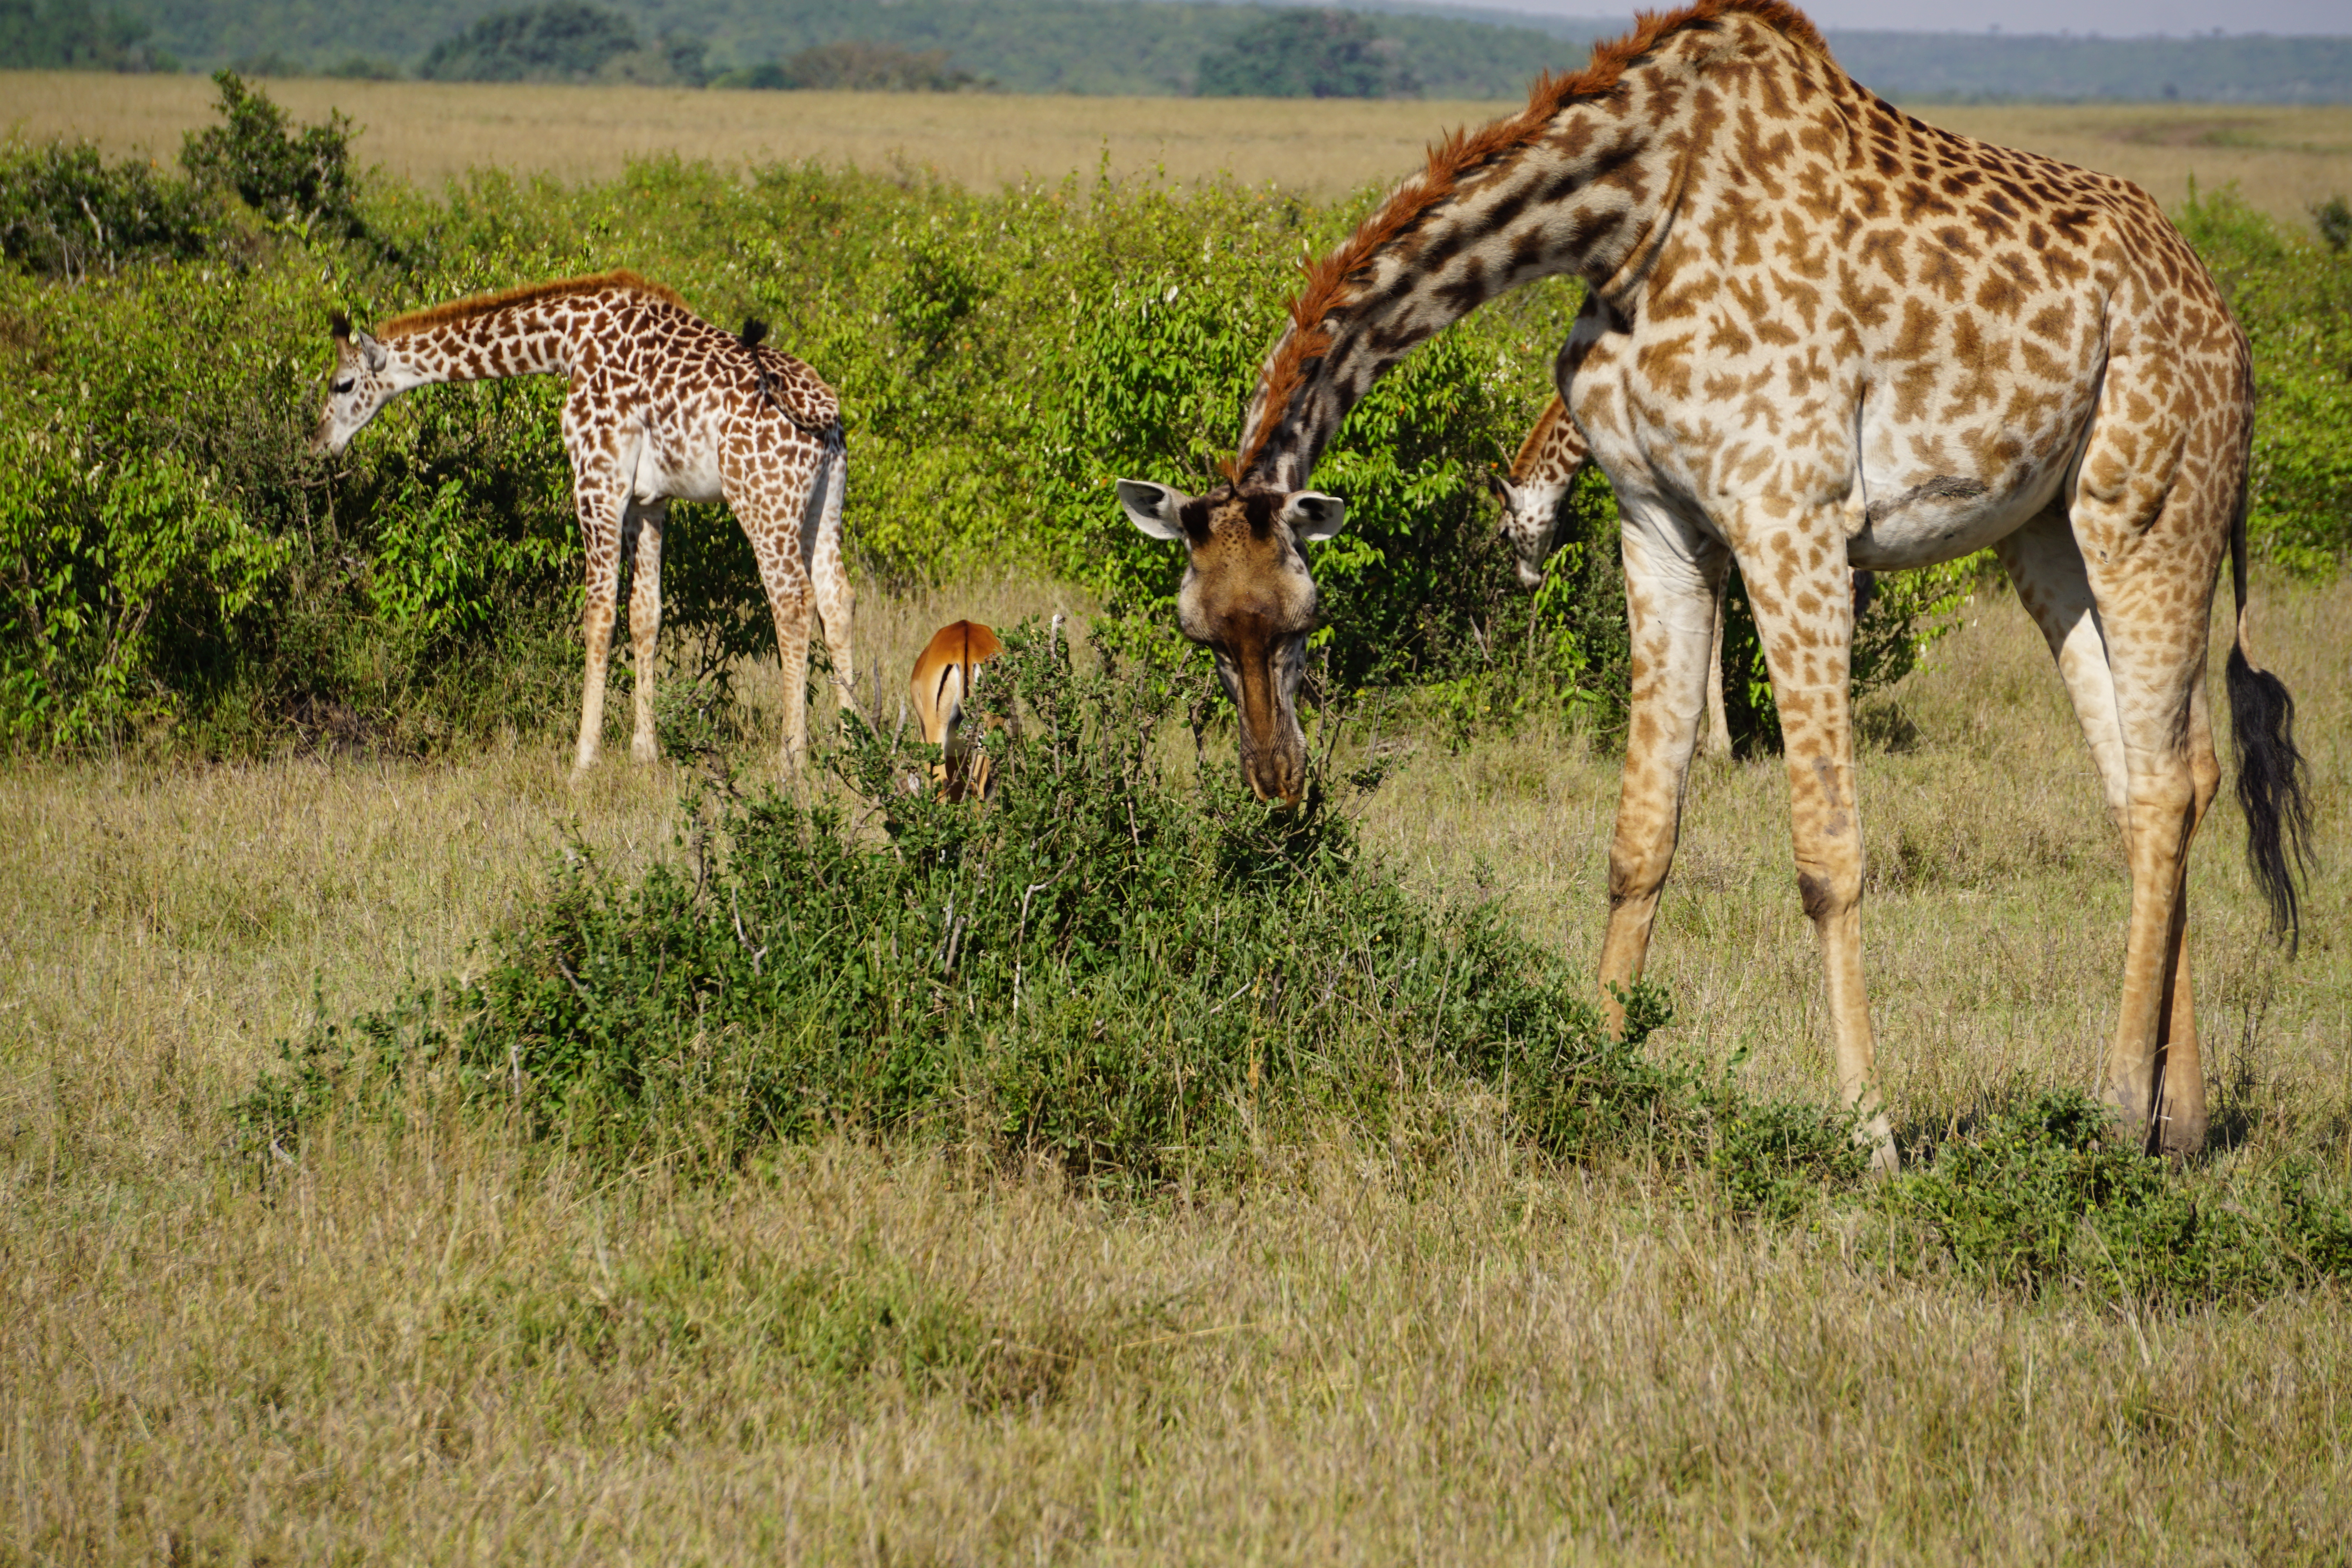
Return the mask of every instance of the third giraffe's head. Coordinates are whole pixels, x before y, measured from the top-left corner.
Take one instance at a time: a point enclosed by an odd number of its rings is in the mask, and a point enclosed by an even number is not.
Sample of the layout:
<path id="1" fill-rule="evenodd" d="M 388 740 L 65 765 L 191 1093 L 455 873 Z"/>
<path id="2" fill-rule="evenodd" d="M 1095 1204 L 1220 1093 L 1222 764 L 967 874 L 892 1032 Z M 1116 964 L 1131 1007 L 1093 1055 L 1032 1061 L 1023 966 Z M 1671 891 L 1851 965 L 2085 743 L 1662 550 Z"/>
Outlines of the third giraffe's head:
<path id="1" fill-rule="evenodd" d="M 1333 538 L 1344 524 L 1345 503 L 1318 491 L 1240 490 L 1229 484 L 1199 498 L 1149 481 L 1120 480 L 1117 488 L 1128 518 L 1148 536 L 1184 543 L 1189 562 L 1177 598 L 1179 625 L 1185 636 L 1212 650 L 1221 679 L 1238 710 L 1240 758 L 1245 777 L 1258 797 L 1297 805 L 1307 784 L 1307 748 L 1294 702 L 1305 672 L 1307 638 L 1316 623 L 1318 598 L 1302 544 Z"/>
<path id="2" fill-rule="evenodd" d="M 1521 586 L 1531 591 L 1542 587 L 1546 563 L 1553 549 L 1557 530 L 1559 503 L 1568 490 L 1567 483 L 1537 478 L 1517 483 L 1502 471 L 1489 470 L 1488 484 L 1501 507 L 1500 533 L 1511 551 L 1517 577 Z"/>

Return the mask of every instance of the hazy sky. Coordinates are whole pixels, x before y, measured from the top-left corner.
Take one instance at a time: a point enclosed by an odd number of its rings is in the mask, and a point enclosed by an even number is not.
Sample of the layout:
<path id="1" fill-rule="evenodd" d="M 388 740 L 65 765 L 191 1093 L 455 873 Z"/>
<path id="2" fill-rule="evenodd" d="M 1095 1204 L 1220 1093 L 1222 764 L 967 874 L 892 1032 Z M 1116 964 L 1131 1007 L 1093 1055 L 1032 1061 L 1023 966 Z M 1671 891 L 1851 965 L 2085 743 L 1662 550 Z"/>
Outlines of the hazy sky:
<path id="1" fill-rule="evenodd" d="M 1824 28 L 1884 29 L 1981 32 L 1995 25 L 2009 33 L 2098 32 L 2109 36 L 2164 33 L 2179 36 L 2220 28 L 2233 33 L 2352 35 L 2352 0 L 1796 0 L 1797 4 Z M 1545 14 L 1581 16 L 1609 14 L 1609 8 L 1587 0 L 1484 0 L 1485 4 Z M 1649 0 L 1624 9 L 1670 9 L 1676 0 Z"/>

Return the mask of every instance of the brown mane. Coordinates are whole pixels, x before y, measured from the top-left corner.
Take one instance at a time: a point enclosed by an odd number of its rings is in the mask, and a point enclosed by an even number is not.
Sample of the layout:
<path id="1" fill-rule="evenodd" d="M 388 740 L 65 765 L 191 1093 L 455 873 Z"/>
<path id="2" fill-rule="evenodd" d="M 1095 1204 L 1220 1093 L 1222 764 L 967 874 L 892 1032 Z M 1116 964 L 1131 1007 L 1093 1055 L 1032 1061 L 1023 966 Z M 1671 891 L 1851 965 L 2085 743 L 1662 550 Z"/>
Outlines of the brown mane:
<path id="1" fill-rule="evenodd" d="M 1524 482 L 1553 430 L 1559 421 L 1568 416 L 1564 401 L 1556 395 L 1550 399 L 1512 460 L 1507 476 L 1514 484 Z"/>
<path id="2" fill-rule="evenodd" d="M 1532 84 L 1528 107 L 1517 114 L 1492 121 L 1474 132 L 1459 129 L 1431 148 L 1424 170 L 1400 185 L 1341 247 L 1306 269 L 1306 282 L 1288 308 L 1294 330 L 1266 370 L 1264 395 L 1256 402 L 1265 421 L 1228 471 L 1236 477 L 1249 472 L 1303 374 L 1305 363 L 1329 351 L 1329 336 L 1321 322 L 1343 300 L 1353 276 L 1386 247 L 1412 226 L 1431 206 L 1453 195 L 1461 178 L 1532 144 L 1544 136 L 1553 118 L 1577 100 L 1602 96 L 1616 87 L 1623 71 L 1675 33 L 1732 13 L 1750 16 L 1827 59 L 1828 45 L 1808 17 L 1785 0 L 1696 0 L 1680 10 L 1637 15 L 1634 29 L 1622 37 L 1596 44 L 1585 70 L 1564 76 L 1544 71 Z"/>
<path id="3" fill-rule="evenodd" d="M 691 310 L 676 291 L 647 280 L 626 268 L 613 271 L 535 283 L 436 305 L 397 316 L 381 324 L 376 335 L 386 340 L 454 321 L 471 319 L 517 305 L 570 294 L 621 289 L 646 295 L 684 309 Z"/>

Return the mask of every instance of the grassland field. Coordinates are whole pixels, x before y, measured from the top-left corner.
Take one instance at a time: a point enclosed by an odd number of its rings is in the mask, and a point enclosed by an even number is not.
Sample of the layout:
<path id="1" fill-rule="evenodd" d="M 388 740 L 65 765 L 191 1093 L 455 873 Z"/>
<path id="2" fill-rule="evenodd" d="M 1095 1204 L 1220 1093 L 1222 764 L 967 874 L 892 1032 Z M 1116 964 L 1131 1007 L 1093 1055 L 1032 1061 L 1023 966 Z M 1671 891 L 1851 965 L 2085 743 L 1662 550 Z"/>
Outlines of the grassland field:
<path id="1" fill-rule="evenodd" d="M 199 769 L 91 761 L 11 767 L 0 795 L 0 1563 L 266 1561 L 1129 1562 L 2339 1562 L 2352 1493 L 2352 1315 L 2338 1287 L 2235 1310 L 2156 1311 L 2072 1292 L 2024 1299 L 1963 1279 L 1888 1276 L 1849 1226 L 1775 1229 L 1697 1207 L 1633 1169 L 1561 1171 L 1452 1106 L 1438 1147 L 1331 1121 L 1239 1191 L 1175 1189 L 1143 1204 L 1087 1199 L 1054 1173 L 836 1140 L 777 1155 L 719 1188 L 655 1167 L 612 1180 L 464 1119 L 394 1138 L 365 1123 L 312 1141 L 280 1180 L 257 1186 L 224 1167 L 222 1107 L 316 1010 L 346 1016 L 415 974 L 463 972 L 538 893 L 564 833 L 621 868 L 676 851 L 678 775 L 613 763 L 570 792 L 561 735 L 528 734 L 436 764 L 316 757 Z M 1943 1117 L 2003 1088 L 2088 1084 L 2108 1025 L 2128 890 L 2118 848 L 2048 657 L 2011 597 L 1989 589 L 1927 668 L 1867 714 L 1868 947 L 1884 1068 L 1899 1118 Z M 2198 842 L 2190 880 L 2199 1004 L 2231 1161 L 2352 1158 L 2352 971 L 2343 941 L 2351 588 L 2260 584 L 2263 646 L 2295 692 L 2318 788 L 2319 856 L 2299 959 L 2265 942 L 2226 803 Z M 1702 767 L 1654 950 L 1683 1022 L 1661 1037 L 1769 1089 L 1826 1092 L 1815 947 L 1792 891 L 1778 761 Z M 1551 731 L 1468 746 L 1391 727 L 1342 747 L 1402 749 L 1402 766 L 1366 808 L 1370 845 L 1433 891 L 1492 890 L 1529 932 L 1590 963 L 1600 931 L 1615 768 L 1594 738 Z M 896 673 L 940 621 L 1089 609 L 1051 583 L 1010 580 L 864 602 L 866 656 Z M 941 1322 L 986 1339 L 950 1376 L 907 1347 Z M 830 1280 L 783 1339 L 772 1305 L 777 1279 Z M 540 1352 L 584 1314 L 602 1326 L 593 1353 Z"/>
<path id="2" fill-rule="evenodd" d="M 360 124 L 359 158 L 429 188 L 470 168 L 491 165 L 575 182 L 614 178 L 630 160 L 667 154 L 728 164 L 814 161 L 876 169 L 900 163 L 980 188 L 1092 174 L 1106 157 L 1116 177 L 1161 170 L 1180 182 L 1223 174 L 1327 197 L 1400 176 L 1438 136 L 1510 110 L 1509 103 L 696 91 L 663 89 L 285 79 L 269 82 L 268 91 L 299 120 L 317 120 L 339 109 Z M 2352 108 L 2156 104 L 1917 106 L 1914 111 L 1951 130 L 2132 178 L 2173 208 L 2195 181 L 2207 191 L 2234 181 L 2252 205 L 2299 225 L 2312 204 L 2352 190 Z M 116 158 L 140 152 L 169 163 L 185 133 L 210 121 L 215 93 L 206 79 L 190 75 L 132 77 L 80 72 L 0 72 L 0 136 L 89 138 Z"/>
<path id="3" fill-rule="evenodd" d="M 772 1152 L 718 1183 L 657 1161 L 614 1176 L 479 1115 L 337 1122 L 256 1173 L 229 1156 L 228 1105 L 312 1019 L 351 1017 L 415 978 L 474 973 L 493 933 L 538 905 L 567 846 L 624 874 L 680 851 L 682 771 L 627 764 L 615 700 L 606 764 L 573 789 L 564 735 L 535 725 L 431 763 L 328 752 L 201 765 L 133 755 L 11 761 L 0 772 L 0 1563 L 351 1562 L 1049 1563 L 2341 1563 L 2352 1500 L 2352 1303 L 2339 1282 L 2238 1308 L 2157 1309 L 2123 1292 L 2005 1290 L 1931 1265 L 1895 1269 L 1848 1210 L 1769 1226 L 1643 1166 L 1552 1164 L 1458 1086 L 1379 1129 L 1328 1116 L 1234 1185 L 1181 1181 L 1143 1198 L 1097 1196 L 1056 1169 L 840 1137 Z M 1864 710 L 1864 925 L 1883 1074 L 1899 1122 L 1942 1124 L 2003 1093 L 2091 1084 L 2113 1015 L 2128 889 L 2120 847 L 2048 653 L 2007 590 L 1987 584 L 1922 669 Z M 1153 167 L 1340 191 L 1402 172 L 1435 132 L 1504 107 L 706 94 L 287 81 L 270 91 L 302 119 L 339 104 L 366 125 L 361 155 L 424 182 L 485 162 L 587 180 L 645 154 L 926 164 L 970 183 Z M 2190 861 L 2191 950 L 2223 1171 L 2310 1166 L 2338 1194 L 2352 1178 L 2352 953 L 2345 942 L 2352 746 L 2352 581 L 2313 586 L 2264 569 L 2255 582 L 2257 646 L 2298 697 L 2318 851 L 2298 956 L 2267 941 L 2226 793 Z M 1436 726 L 1367 713 L 1339 742 L 1341 768 L 1380 751 L 1395 769 L 1360 809 L 1370 850 L 1432 896 L 1491 895 L 1524 931 L 1589 969 L 1598 953 L 1617 774 L 1611 736 L 1541 721 L 1456 746 Z M 1651 963 L 1678 1015 L 1655 1043 L 1771 1095 L 1828 1095 L 1818 952 L 1790 870 L 1782 764 L 1768 757 L 1697 768 Z M 1947 124 L 2124 173 L 2176 203 L 2192 172 L 2285 217 L 2352 184 L 2352 111 L 2106 107 L 1929 110 Z M 1 129 L 170 154 L 211 101 L 197 79 L 0 76 Z M 1016 576 L 860 595 L 858 657 L 894 690 L 933 626 L 1095 609 L 1066 584 Z"/>

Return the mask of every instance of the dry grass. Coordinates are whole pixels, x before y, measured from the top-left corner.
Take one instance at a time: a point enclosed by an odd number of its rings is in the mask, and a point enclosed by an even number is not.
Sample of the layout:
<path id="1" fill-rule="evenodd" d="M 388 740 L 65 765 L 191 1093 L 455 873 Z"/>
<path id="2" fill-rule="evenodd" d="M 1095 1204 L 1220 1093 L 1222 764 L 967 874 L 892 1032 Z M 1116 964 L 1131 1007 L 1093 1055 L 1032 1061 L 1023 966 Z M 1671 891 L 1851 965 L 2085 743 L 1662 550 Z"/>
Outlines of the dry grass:
<path id="1" fill-rule="evenodd" d="M 432 186 L 474 167 L 495 166 L 572 181 L 613 178 L 630 159 L 667 153 L 729 164 L 810 160 L 882 170 L 902 163 L 977 187 L 1092 174 L 1105 154 L 1119 178 L 1159 170 L 1181 182 L 1220 174 L 1326 196 L 1402 177 L 1445 131 L 1489 119 L 1508 106 L 1496 103 L 1172 100 L 956 95 L 706 92 L 656 89 L 275 80 L 268 90 L 299 118 L 316 119 L 339 107 L 365 127 L 360 154 L 403 178 Z M 2117 174 L 2145 184 L 2169 207 L 2179 202 L 2192 174 L 2203 189 L 2235 180 L 2255 206 L 2300 224 L 2310 204 L 2352 189 L 2352 107 L 2105 106 L 1926 107 L 1925 117 L 1958 131 Z M 0 132 L 32 139 L 87 136 L 115 154 L 174 158 L 184 133 L 212 121 L 213 88 L 200 77 L 0 72 Z"/>
<path id="2" fill-rule="evenodd" d="M 314 1004 L 341 1015 L 419 973 L 462 968 L 469 943 L 527 897 L 563 825 L 616 861 L 659 852 L 676 822 L 668 780 L 611 764 L 574 796 L 554 737 L 430 767 L 306 760 L 201 772 L 20 765 L 0 792 L 0 1562 L 661 1559 L 719 1562 L 1801 1560 L 2333 1562 L 2352 1505 L 2352 1319 L 2333 1292 L 2241 1311 L 2155 1315 L 1880 1273 L 1853 1234 L 1759 1229 L 1682 1205 L 1640 1179 L 1548 1171 L 1455 1107 L 1450 1143 L 1412 1152 L 1337 1124 L 1239 1193 L 1103 1206 L 1075 1197 L 1046 1171 L 993 1173 L 852 1145 L 786 1152 L 740 1184 L 696 1189 L 653 1170 L 602 1184 L 479 1125 L 342 1130 L 259 1185 L 217 1161 L 221 1103 Z M 2117 852 L 2046 658 L 2012 604 L 1989 601 L 1875 725 L 1909 738 L 1866 759 L 1874 993 L 1897 1105 L 1944 1106 L 1991 1081 L 2083 1082 L 2112 1000 L 2125 889 Z M 1761 1082 L 1820 1091 L 1816 963 L 1790 885 L 1778 765 L 1722 766 L 1698 779 L 1657 957 L 1687 1022 L 1670 1036 L 1714 1053 L 1746 1045 Z M 1580 745 L 1532 736 L 1449 753 L 1425 741 L 1372 805 L 1371 837 L 1430 881 L 1458 888 L 1487 873 L 1534 926 L 1590 958 L 1613 770 Z M 2352 1000 L 2341 875 L 2317 881 L 2304 956 L 2292 966 L 2260 943 L 2228 805 L 2200 844 L 2194 881 L 2207 1014 L 2256 1141 L 2343 1151 Z M 2265 646 L 2303 701 L 2327 866 L 2346 863 L 2347 588 L 2265 594 Z M 1052 610 L 1052 589 L 1010 583 L 908 606 L 867 600 L 861 636 L 894 689 L 921 637 L 942 620 Z"/>
<path id="3" fill-rule="evenodd" d="M 272 79 L 267 90 L 298 117 L 314 120 L 341 108 L 366 129 L 357 146 L 361 157 L 428 187 L 486 165 L 580 182 L 616 177 L 630 160 L 667 153 L 728 164 L 814 161 L 880 171 L 902 164 L 983 189 L 1027 179 L 1052 183 L 1074 173 L 1090 180 L 1107 152 L 1112 174 L 1123 178 L 1161 170 L 1180 182 L 1224 174 L 1328 195 L 1399 174 L 1418 162 L 1427 142 L 1457 125 L 1491 117 L 1496 104 L 1125 99 L 1061 96 L 868 94 Z M 29 138 L 88 136 L 115 153 L 173 158 L 184 132 L 211 121 L 214 89 L 199 77 L 117 78 L 84 73 L 0 73 L 0 130 Z"/>
<path id="4" fill-rule="evenodd" d="M 1920 117 L 1969 136 L 2038 153 L 2132 180 L 2151 192 L 2168 211 L 2179 208 L 2191 184 L 2208 194 L 2233 181 L 2248 203 L 2297 228 L 2306 226 L 2312 205 L 2352 191 L 2352 105 L 2313 107 L 2145 104 L 2078 106 L 2051 105 L 1914 107 Z"/>

